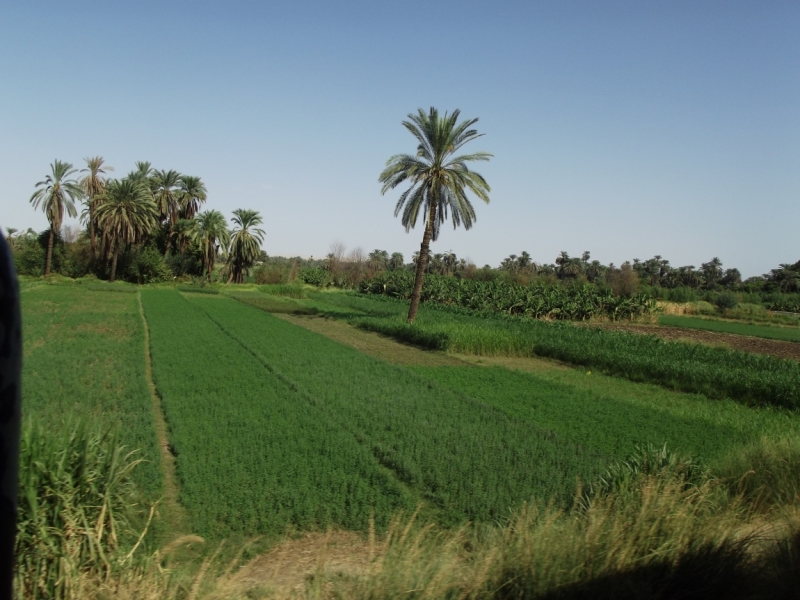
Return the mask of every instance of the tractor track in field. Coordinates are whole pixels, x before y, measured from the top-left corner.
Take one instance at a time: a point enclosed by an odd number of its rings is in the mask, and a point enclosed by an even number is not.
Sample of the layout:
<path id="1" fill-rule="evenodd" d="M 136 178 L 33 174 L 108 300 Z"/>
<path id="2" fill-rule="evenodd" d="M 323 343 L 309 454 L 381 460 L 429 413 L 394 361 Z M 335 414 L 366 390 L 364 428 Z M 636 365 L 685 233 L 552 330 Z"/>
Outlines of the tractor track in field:
<path id="1" fill-rule="evenodd" d="M 152 399 L 154 419 L 162 465 L 164 496 L 162 503 L 162 515 L 169 524 L 174 532 L 179 534 L 190 532 L 189 519 L 186 509 L 180 504 L 180 486 L 178 481 L 175 457 L 169 443 L 168 428 L 164 414 L 160 396 L 156 387 L 153 377 L 150 343 L 149 326 L 144 311 L 141 299 L 141 293 L 137 293 L 140 314 L 142 321 L 144 333 L 145 370 L 148 388 Z"/>

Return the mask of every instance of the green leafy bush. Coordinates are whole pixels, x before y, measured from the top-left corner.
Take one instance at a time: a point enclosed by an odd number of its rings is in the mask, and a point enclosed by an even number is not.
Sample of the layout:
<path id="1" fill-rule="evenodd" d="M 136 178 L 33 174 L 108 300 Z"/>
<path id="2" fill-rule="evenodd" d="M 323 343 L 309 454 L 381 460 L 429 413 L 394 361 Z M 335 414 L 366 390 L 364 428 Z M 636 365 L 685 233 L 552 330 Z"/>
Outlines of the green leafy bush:
<path id="1" fill-rule="evenodd" d="M 330 273 L 325 269 L 313 267 L 309 267 L 300 270 L 299 277 L 304 283 L 318 287 L 327 287 L 331 285 L 332 281 Z"/>
<path id="2" fill-rule="evenodd" d="M 730 292 L 724 292 L 717 295 L 714 301 L 715 306 L 722 311 L 732 309 L 736 307 L 738 303 L 737 297 L 734 293 Z"/>
<path id="3" fill-rule="evenodd" d="M 19 275 L 41 276 L 44 271 L 46 252 L 37 239 L 31 236 L 27 236 L 15 240 L 14 251 L 14 261 L 16 270 Z"/>
<path id="4" fill-rule="evenodd" d="M 143 284 L 156 283 L 171 280 L 173 275 L 160 252 L 153 246 L 149 246 L 142 249 L 136 249 L 131 252 L 125 272 L 126 279 L 138 284 Z"/>

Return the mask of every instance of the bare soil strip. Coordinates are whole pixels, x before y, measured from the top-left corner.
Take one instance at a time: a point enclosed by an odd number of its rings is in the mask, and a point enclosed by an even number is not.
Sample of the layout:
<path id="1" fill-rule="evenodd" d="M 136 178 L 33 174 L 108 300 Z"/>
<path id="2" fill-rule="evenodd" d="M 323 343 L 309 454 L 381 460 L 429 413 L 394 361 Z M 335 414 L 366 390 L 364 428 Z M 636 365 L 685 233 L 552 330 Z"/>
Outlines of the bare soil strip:
<path id="1" fill-rule="evenodd" d="M 664 327 L 656 325 L 612 323 L 603 323 L 604 324 L 590 325 L 608 329 L 626 331 L 641 334 L 651 334 L 669 340 L 690 342 L 727 347 L 737 350 L 767 355 L 800 361 L 800 343 L 776 340 L 694 329 L 673 327 Z"/>
<path id="2" fill-rule="evenodd" d="M 145 373 L 152 400 L 155 425 L 160 450 L 164 483 L 164 497 L 161 504 L 160 512 L 165 521 L 170 524 L 172 531 L 175 535 L 190 533 L 188 513 L 179 503 L 180 489 L 176 473 L 176 463 L 170 448 L 168 436 L 168 429 L 161 404 L 161 400 L 152 377 L 152 366 L 150 348 L 149 328 L 142 305 L 140 293 L 137 293 L 140 314 L 144 329 Z"/>
<path id="3" fill-rule="evenodd" d="M 272 599 L 305 598 L 306 581 L 315 574 L 325 574 L 324 580 L 334 579 L 338 576 L 356 576 L 365 572 L 368 568 L 371 556 L 370 546 L 365 536 L 353 532 L 341 531 L 308 533 L 298 539 L 287 539 L 268 552 L 250 561 L 232 576 L 224 591 L 236 593 L 245 593 L 245 597 L 264 597 Z"/>

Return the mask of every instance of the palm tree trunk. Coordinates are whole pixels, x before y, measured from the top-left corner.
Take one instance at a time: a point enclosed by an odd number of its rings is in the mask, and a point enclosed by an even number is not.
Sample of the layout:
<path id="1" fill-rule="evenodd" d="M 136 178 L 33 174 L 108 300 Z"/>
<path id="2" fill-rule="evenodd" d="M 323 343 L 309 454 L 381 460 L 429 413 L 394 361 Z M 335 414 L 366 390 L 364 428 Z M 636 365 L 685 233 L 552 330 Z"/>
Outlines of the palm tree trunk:
<path id="1" fill-rule="evenodd" d="M 168 234 L 164 256 L 164 259 L 166 259 L 169 253 L 171 245 L 171 238 Z"/>
<path id="2" fill-rule="evenodd" d="M 51 268 L 52 252 L 54 241 L 54 234 L 52 224 L 51 226 L 48 241 L 48 245 L 47 249 L 45 267 L 44 275 L 45 277 L 49 276 Z"/>
<path id="3" fill-rule="evenodd" d="M 428 260 L 430 243 L 433 235 L 433 230 L 436 214 L 436 204 L 433 198 L 431 199 L 429 215 L 422 241 L 416 267 L 415 280 L 414 287 L 412 292 L 410 306 L 407 321 L 410 324 L 414 322 L 419 306 L 424 274 Z"/>
<path id="4" fill-rule="evenodd" d="M 114 283 L 115 279 L 115 275 L 118 257 L 119 251 L 119 243 L 116 242 L 113 257 L 111 267 L 110 278 L 110 282 Z"/>
<path id="5" fill-rule="evenodd" d="M 97 244 L 95 224 L 94 215 L 94 211 L 90 202 L 89 209 L 89 228 L 90 238 L 92 257 L 93 261 L 97 259 Z"/>
<path id="6" fill-rule="evenodd" d="M 111 244 L 108 238 L 107 231 L 103 231 L 101 242 L 101 247 L 103 251 L 103 260 L 106 265 L 109 259 Z"/>

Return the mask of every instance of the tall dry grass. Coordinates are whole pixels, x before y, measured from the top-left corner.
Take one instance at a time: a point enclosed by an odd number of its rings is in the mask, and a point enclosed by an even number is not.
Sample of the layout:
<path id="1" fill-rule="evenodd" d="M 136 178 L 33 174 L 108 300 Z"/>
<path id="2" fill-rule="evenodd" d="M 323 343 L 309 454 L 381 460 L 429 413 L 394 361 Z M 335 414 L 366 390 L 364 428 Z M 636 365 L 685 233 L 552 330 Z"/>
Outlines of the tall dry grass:
<path id="1" fill-rule="evenodd" d="M 800 591 L 800 517 L 789 496 L 771 496 L 773 510 L 767 516 L 754 501 L 765 496 L 765 488 L 798 478 L 794 471 L 777 469 L 783 458 L 763 460 L 769 472 L 742 494 L 737 486 L 742 477 L 713 477 L 707 473 L 698 479 L 696 466 L 667 458 L 654 468 L 631 469 L 613 485 L 595 485 L 596 493 L 578 496 L 575 509 L 569 512 L 546 510 L 530 504 L 517 511 L 504 527 L 469 527 L 447 533 L 413 522 L 394 522 L 370 572 L 363 576 L 334 582 L 332 597 L 362 599 L 397 598 L 431 599 L 438 598 L 566 598 L 795 598 Z"/>
<path id="2" fill-rule="evenodd" d="M 299 596 L 310 599 L 408 599 L 745 598 L 796 598 L 800 587 L 800 440 L 762 441 L 735 454 L 711 472 L 660 447 L 643 447 L 628 459 L 611 465 L 605 475 L 578 492 L 571 511 L 554 510 L 533 502 L 515 511 L 504 524 L 468 524 L 451 531 L 420 521 L 418 513 L 395 516 L 384 535 L 369 529 L 369 566 L 361 572 L 332 576 L 321 564 Z M 111 438 L 79 425 L 54 436 L 27 426 L 23 443 L 23 512 L 18 549 L 17 586 L 18 598 L 44 598 L 209 600 L 271 598 L 267 591 L 250 588 L 235 574 L 245 548 L 224 552 L 222 544 L 205 551 L 183 551 L 184 547 L 202 545 L 202 539 L 188 535 L 153 553 L 139 545 L 143 532 L 125 510 L 135 493 L 126 480 L 137 460 Z"/>
<path id="3" fill-rule="evenodd" d="M 131 473 L 141 461 L 114 436 L 80 422 L 65 425 L 61 430 L 47 429 L 29 420 L 23 426 L 20 448 L 20 474 L 15 576 L 17 595 L 21 598 L 74 598 L 74 584 L 85 574 L 107 579 L 115 567 L 129 561 L 145 535 L 149 521 L 141 523 L 142 513 L 147 514 L 144 507 L 138 506 Z"/>

